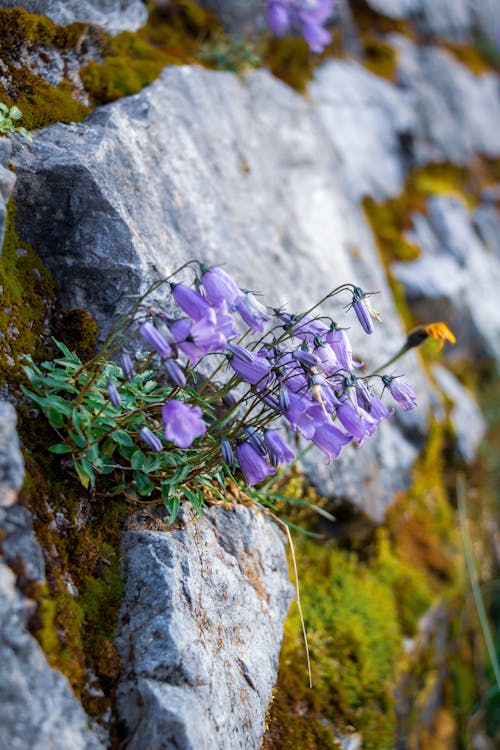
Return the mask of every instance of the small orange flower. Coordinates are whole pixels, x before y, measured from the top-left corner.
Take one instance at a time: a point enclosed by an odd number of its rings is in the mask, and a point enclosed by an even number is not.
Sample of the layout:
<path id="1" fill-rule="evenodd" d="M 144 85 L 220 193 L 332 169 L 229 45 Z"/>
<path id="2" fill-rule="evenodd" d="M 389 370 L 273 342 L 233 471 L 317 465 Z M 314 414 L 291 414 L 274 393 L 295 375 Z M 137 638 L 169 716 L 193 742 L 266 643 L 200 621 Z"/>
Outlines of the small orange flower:
<path id="1" fill-rule="evenodd" d="M 452 332 L 444 322 L 435 322 L 427 325 L 423 327 L 429 336 L 438 342 L 440 350 L 443 348 L 445 341 L 449 341 L 452 345 L 456 343 L 456 338 Z"/>

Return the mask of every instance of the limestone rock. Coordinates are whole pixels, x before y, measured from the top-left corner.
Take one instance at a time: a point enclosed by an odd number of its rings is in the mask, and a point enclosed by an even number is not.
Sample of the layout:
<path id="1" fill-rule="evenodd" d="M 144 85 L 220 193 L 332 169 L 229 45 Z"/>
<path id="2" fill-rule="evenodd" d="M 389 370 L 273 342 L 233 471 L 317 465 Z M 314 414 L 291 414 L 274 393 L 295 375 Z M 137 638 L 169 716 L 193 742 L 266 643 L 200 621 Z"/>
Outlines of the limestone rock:
<path id="1" fill-rule="evenodd" d="M 22 595 L 17 588 L 14 573 L 0 559 L 0 662 L 2 666 L 2 679 L 0 683 L 0 747 L 12 750 L 48 750 L 69 750 L 102 750 L 102 746 L 88 729 L 86 716 L 63 675 L 48 666 L 45 656 L 36 641 L 26 629 L 26 623 L 34 607 L 33 603 Z"/>
<path id="2" fill-rule="evenodd" d="M 16 179 L 15 174 L 7 169 L 7 166 L 11 151 L 10 139 L 4 137 L 0 139 L 0 256 L 4 238 L 6 213 L 6 206 L 15 184 Z"/>
<path id="3" fill-rule="evenodd" d="M 219 17 L 229 33 L 239 36 L 253 36 L 267 29 L 266 13 L 267 3 L 263 0 L 200 0 L 199 5 L 211 11 Z"/>
<path id="4" fill-rule="evenodd" d="M 448 161 L 458 164 L 468 164 L 477 153 L 494 158 L 500 154 L 500 132 L 496 124 L 500 118 L 500 95 L 497 76 L 490 74 L 476 76 L 458 62 L 445 50 L 432 46 L 417 45 L 398 35 L 391 35 L 390 39 L 398 51 L 398 83 L 410 94 L 414 121 L 411 131 L 415 161 L 420 164 L 432 161 Z"/>
<path id="5" fill-rule="evenodd" d="M 489 247 L 484 245 L 474 227 L 474 215 L 470 215 L 464 203 L 457 198 L 441 196 L 429 199 L 429 217 L 418 215 L 413 216 L 414 229 L 406 235 L 421 248 L 421 256 L 414 261 L 406 263 L 399 262 L 392 265 L 395 276 L 403 283 L 408 300 L 420 318 L 445 319 L 459 335 L 456 346 L 450 352 L 450 356 L 463 357 L 491 356 L 496 359 L 500 358 L 500 316 L 491 301 L 496 299 L 500 282 L 500 257 Z M 480 213 L 475 215 L 477 221 L 484 221 Z M 489 221 L 494 223 L 494 214 L 489 214 Z M 496 213 L 497 226 L 500 219 Z"/>
<path id="6" fill-rule="evenodd" d="M 462 385 L 449 370 L 441 366 L 434 366 L 433 373 L 438 385 L 452 402 L 451 419 L 455 432 L 457 449 L 462 458 L 468 461 L 473 461 L 476 455 L 479 444 L 486 431 L 486 424 L 478 405 L 472 396 Z"/>
<path id="7" fill-rule="evenodd" d="M 31 13 L 45 15 L 57 24 L 64 25 L 79 22 L 102 26 L 112 34 L 116 34 L 122 31 L 135 31 L 145 23 L 147 18 L 147 12 L 145 4 L 140 0 L 0 0 L 0 7 L 7 8 L 23 8 Z"/>
<path id="8" fill-rule="evenodd" d="M 257 750 L 261 745 L 266 711 L 276 678 L 282 627 L 293 592 L 288 576 L 283 541 L 275 526 L 259 513 L 247 507 L 237 506 L 229 511 L 213 507 L 199 520 L 186 505 L 180 514 L 181 524 L 170 531 L 135 530 L 124 532 L 122 547 L 125 588 L 117 641 L 124 665 L 124 675 L 118 693 L 118 712 L 126 730 L 123 747 L 132 750 L 147 748 L 187 750 Z"/>
<path id="9" fill-rule="evenodd" d="M 15 502 L 24 478 L 24 469 L 22 456 L 20 452 L 16 428 L 16 416 L 15 411 L 11 404 L 0 400 L 0 508 L 10 506 Z"/>
<path id="10" fill-rule="evenodd" d="M 262 70 L 250 73 L 245 84 L 230 74 L 187 67 L 166 68 L 160 80 L 137 95 L 99 109 L 87 121 L 74 125 L 56 125 L 38 134 L 33 145 L 18 144 L 14 160 L 19 181 L 16 196 L 18 231 L 37 251 L 56 276 L 62 306 L 87 308 L 105 331 L 113 315 L 130 307 L 130 293 L 145 290 L 158 275 L 167 275 L 192 257 L 225 264 L 244 288 L 262 291 L 266 302 L 276 307 L 286 302 L 290 310 L 303 311 L 336 285 L 350 281 L 368 290 L 382 292 L 376 297 L 385 323 L 371 338 L 362 334 L 353 314 L 344 313 L 345 297 L 331 306 L 331 312 L 341 324 L 349 326 L 355 348 L 370 365 L 383 364 L 405 340 L 382 268 L 354 189 L 355 162 L 349 163 L 326 125 L 332 83 L 347 78 L 347 71 L 361 88 L 358 98 L 353 93 L 344 124 L 345 134 L 358 115 L 365 123 L 379 94 L 387 96 L 380 108 L 380 131 L 391 128 L 378 152 L 388 161 L 396 161 L 398 116 L 383 116 L 392 99 L 376 77 L 339 61 L 339 74 L 330 66 L 314 89 L 313 105 Z M 403 363 L 419 392 L 422 408 L 409 421 L 395 474 L 391 457 L 391 476 L 380 470 L 376 437 L 348 460 L 357 477 L 356 489 L 349 481 L 348 501 L 363 509 L 368 503 L 363 483 L 375 483 L 379 520 L 395 486 L 403 484 L 425 426 L 428 385 L 412 353 Z M 324 494 L 331 494 L 332 484 L 326 483 L 323 458 L 318 454 L 308 474 Z M 378 195 L 396 188 L 400 175 L 398 165 L 386 165 Z M 357 173 L 367 172 L 366 185 L 375 185 L 372 153 L 366 153 L 367 164 L 358 159 Z M 399 446 L 400 429 L 391 423 L 386 446 Z M 353 137 L 362 138 L 362 130 L 353 126 Z"/>

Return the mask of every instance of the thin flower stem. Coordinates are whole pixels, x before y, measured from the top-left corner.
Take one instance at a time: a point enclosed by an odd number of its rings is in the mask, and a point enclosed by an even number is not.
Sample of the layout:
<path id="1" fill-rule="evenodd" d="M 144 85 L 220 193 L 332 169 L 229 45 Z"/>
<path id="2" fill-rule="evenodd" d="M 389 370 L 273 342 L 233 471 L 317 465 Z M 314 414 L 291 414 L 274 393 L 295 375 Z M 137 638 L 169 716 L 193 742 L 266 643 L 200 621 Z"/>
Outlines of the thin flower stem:
<path id="1" fill-rule="evenodd" d="M 456 478 L 456 487 L 457 501 L 464 552 L 465 560 L 477 613 L 480 623 L 486 647 L 493 671 L 498 690 L 500 691 L 500 663 L 496 652 L 494 640 L 490 627 L 486 610 L 478 581 L 478 575 L 472 549 L 472 545 L 468 527 L 466 503 L 466 483 L 464 475 L 460 473 Z"/>

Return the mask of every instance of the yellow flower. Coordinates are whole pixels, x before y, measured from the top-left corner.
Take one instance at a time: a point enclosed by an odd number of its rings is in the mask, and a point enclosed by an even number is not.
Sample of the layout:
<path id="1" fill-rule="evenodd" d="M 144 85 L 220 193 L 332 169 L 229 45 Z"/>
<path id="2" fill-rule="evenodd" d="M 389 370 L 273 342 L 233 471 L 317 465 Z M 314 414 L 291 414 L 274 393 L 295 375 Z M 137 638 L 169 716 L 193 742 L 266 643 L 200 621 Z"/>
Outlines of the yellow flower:
<path id="1" fill-rule="evenodd" d="M 428 335 L 438 342 L 440 350 L 443 348 L 445 341 L 449 341 L 452 345 L 456 343 L 456 338 L 452 332 L 444 322 L 435 322 L 427 325 L 423 327 Z"/>

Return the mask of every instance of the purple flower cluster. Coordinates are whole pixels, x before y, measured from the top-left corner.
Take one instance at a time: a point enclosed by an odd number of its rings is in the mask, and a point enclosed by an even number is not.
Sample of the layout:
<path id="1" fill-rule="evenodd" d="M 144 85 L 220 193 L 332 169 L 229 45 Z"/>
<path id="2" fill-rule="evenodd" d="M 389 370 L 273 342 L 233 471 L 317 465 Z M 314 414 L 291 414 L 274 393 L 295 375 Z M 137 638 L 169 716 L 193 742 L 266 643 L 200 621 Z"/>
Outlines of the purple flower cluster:
<path id="1" fill-rule="evenodd" d="M 275 34 L 280 36 L 292 30 L 298 30 L 306 41 L 310 49 L 316 53 L 321 53 L 325 47 L 331 42 L 331 35 L 323 26 L 331 15 L 336 0 L 267 0 L 267 19 L 270 27 Z"/>
<path id="2" fill-rule="evenodd" d="M 197 439 L 207 436 L 199 445 L 210 456 L 219 451 L 218 461 L 230 469 L 239 467 L 247 483 L 253 485 L 273 474 L 277 466 L 289 464 L 296 456 L 276 427 L 285 425 L 324 452 L 329 462 L 338 456 L 344 446 L 354 440 L 360 444 L 374 434 L 379 423 L 392 414 L 373 389 L 373 378 L 406 410 L 416 407 L 416 397 L 411 387 L 398 377 L 387 375 L 369 378 L 356 375 L 363 363 L 355 360 L 346 331 L 328 318 L 291 314 L 281 309 L 273 309 L 272 314 L 248 291 L 240 288 L 223 268 L 201 263 L 192 286 L 182 283 L 168 283 L 171 295 L 181 313 L 176 319 L 151 306 L 139 309 L 139 333 L 153 356 L 159 357 L 173 392 L 161 410 L 165 440 L 182 449 L 190 448 Z M 221 372 L 220 355 L 227 361 L 230 381 L 212 382 L 193 399 L 193 375 L 200 361 L 212 354 L 220 354 L 215 373 Z M 368 296 L 360 287 L 344 284 L 328 296 L 347 291 L 352 294 L 350 305 L 365 333 L 373 332 L 373 318 L 380 319 L 369 303 Z M 141 426 L 140 437 L 154 451 L 163 450 L 163 442 L 148 426 Z M 135 377 L 134 365 L 129 355 L 122 355 L 123 376 L 130 381 Z M 108 391 L 111 402 L 118 408 L 121 399 L 115 384 L 109 382 Z M 248 343 L 250 330 L 258 336 Z M 211 397 L 203 401 L 203 391 Z M 218 404 L 219 416 L 213 405 Z"/>

